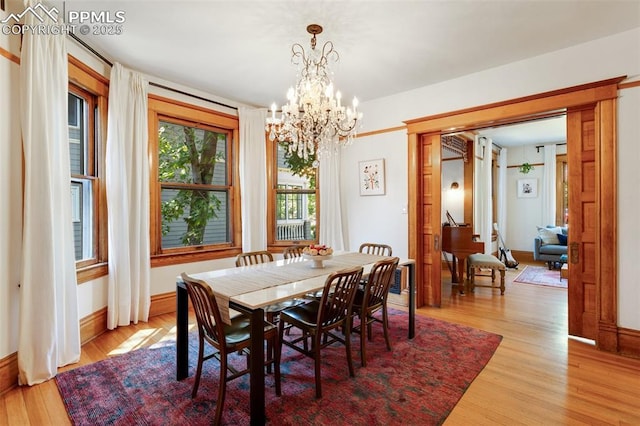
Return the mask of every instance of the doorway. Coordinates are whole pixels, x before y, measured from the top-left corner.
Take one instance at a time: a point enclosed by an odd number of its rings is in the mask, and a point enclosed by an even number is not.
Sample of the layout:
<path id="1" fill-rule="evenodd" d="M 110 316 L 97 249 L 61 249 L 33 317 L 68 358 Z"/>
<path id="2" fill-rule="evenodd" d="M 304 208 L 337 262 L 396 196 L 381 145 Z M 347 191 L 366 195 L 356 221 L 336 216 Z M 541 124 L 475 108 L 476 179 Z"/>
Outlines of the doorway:
<path id="1" fill-rule="evenodd" d="M 569 334 L 594 339 L 597 345 L 605 350 L 615 351 L 617 347 L 616 259 L 609 254 L 616 246 L 615 224 L 617 212 L 615 207 L 616 145 L 615 130 L 617 85 L 623 78 L 617 78 L 470 109 L 408 121 L 409 171 L 409 255 L 417 260 L 417 305 L 440 306 L 441 300 L 440 234 L 441 184 L 441 135 L 452 130 L 468 130 L 535 119 L 563 112 L 567 112 L 568 154 L 572 185 L 569 196 L 570 216 L 576 218 L 569 230 L 570 281 L 572 285 L 569 291 Z"/>

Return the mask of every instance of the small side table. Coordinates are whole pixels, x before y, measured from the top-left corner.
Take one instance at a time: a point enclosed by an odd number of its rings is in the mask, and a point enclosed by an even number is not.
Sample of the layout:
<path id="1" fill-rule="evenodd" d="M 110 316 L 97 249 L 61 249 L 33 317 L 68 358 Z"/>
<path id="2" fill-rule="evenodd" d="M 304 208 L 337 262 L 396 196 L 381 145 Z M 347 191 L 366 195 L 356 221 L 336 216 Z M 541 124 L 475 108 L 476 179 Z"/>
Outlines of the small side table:
<path id="1" fill-rule="evenodd" d="M 568 267 L 568 263 L 564 263 L 561 268 L 560 273 L 560 278 L 563 279 L 568 279 L 569 275 Z"/>
<path id="2" fill-rule="evenodd" d="M 560 256 L 560 261 L 562 264 L 560 271 L 560 276 L 561 280 L 564 279 L 568 279 L 569 274 L 568 269 L 568 255 L 564 254 Z"/>

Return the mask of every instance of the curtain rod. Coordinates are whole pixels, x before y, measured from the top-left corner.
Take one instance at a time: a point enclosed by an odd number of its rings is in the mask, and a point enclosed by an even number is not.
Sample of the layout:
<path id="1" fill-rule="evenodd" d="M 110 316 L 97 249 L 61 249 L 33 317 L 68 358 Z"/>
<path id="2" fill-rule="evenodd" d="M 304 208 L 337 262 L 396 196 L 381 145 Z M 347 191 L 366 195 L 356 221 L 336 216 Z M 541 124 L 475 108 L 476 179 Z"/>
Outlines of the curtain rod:
<path id="1" fill-rule="evenodd" d="M 186 92 L 150 81 L 149 85 L 153 86 L 174 92 L 180 94 L 204 101 L 235 110 L 237 111 L 239 109 L 237 107 L 229 105 Z M 85 42 L 72 33 L 69 34 L 69 35 L 91 53 L 111 67 L 114 64 L 98 52 Z"/>

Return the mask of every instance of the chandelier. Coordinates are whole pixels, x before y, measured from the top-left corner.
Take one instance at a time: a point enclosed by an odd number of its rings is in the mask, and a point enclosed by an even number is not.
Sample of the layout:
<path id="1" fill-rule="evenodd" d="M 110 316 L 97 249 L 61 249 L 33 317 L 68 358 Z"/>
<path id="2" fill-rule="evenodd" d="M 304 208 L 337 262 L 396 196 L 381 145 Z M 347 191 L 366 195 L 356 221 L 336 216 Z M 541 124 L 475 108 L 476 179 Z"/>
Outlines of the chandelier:
<path id="1" fill-rule="evenodd" d="M 295 152 L 299 157 L 308 160 L 310 155 L 315 154 L 316 158 L 313 165 L 317 167 L 317 159 L 330 155 L 337 150 L 339 146 L 351 143 L 356 134 L 356 127 L 363 114 L 357 111 L 358 101 L 355 96 L 350 107 L 342 106 L 341 93 L 334 89 L 328 65 L 330 59 L 337 63 L 339 56 L 331 41 L 327 41 L 320 50 L 316 50 L 316 35 L 322 32 L 322 27 L 314 23 L 306 27 L 311 36 L 311 51 L 306 52 L 301 44 L 295 43 L 292 47 L 292 63 L 299 68 L 295 87 L 289 88 L 287 95 L 288 103 L 282 106 L 280 117 L 276 117 L 276 103 L 271 105 L 271 116 L 266 119 L 266 130 L 269 135 L 270 140 L 288 144 L 289 153 Z"/>

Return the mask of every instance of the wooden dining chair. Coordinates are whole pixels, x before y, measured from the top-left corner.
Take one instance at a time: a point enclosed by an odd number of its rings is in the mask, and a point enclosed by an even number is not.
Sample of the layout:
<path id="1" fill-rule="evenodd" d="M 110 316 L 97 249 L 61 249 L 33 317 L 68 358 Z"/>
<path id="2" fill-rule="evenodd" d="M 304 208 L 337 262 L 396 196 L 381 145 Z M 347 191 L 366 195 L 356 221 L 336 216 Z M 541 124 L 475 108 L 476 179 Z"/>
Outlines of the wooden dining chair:
<path id="1" fill-rule="evenodd" d="M 359 248 L 359 252 L 362 253 L 378 255 L 383 256 L 392 256 L 392 250 L 391 246 L 385 244 L 371 243 L 362 243 Z"/>
<path id="2" fill-rule="evenodd" d="M 391 344 L 389 336 L 388 314 L 387 307 L 387 300 L 390 288 L 395 278 L 395 272 L 398 266 L 399 258 L 395 257 L 376 262 L 372 268 L 363 289 L 359 287 L 356 293 L 353 305 L 353 317 L 358 316 L 360 320 L 359 326 L 352 327 L 352 332 L 360 333 L 360 345 L 361 365 L 366 367 L 366 340 L 371 340 L 373 322 L 381 322 L 387 349 L 391 351 Z M 376 318 L 373 314 L 381 310 L 382 319 Z"/>
<path id="3" fill-rule="evenodd" d="M 285 248 L 283 252 L 283 258 L 286 259 L 296 258 L 301 257 L 303 252 L 304 246 L 300 245 L 293 245 Z"/>
<path id="4" fill-rule="evenodd" d="M 270 252 L 266 251 L 254 251 L 252 252 L 245 252 L 237 255 L 236 260 L 236 267 L 246 266 L 270 262 L 274 260 L 273 256 Z"/>
<path id="5" fill-rule="evenodd" d="M 238 370 L 228 363 L 228 355 L 239 351 L 248 356 L 251 343 L 251 329 L 250 318 L 246 315 L 235 316 L 231 320 L 231 324 L 223 323 L 216 299 L 210 286 L 203 281 L 189 277 L 185 272 L 181 276 L 186 286 L 197 320 L 199 344 L 197 368 L 192 393 L 192 398 L 196 397 L 200 381 L 203 362 L 214 357 L 218 359 L 220 363 L 219 389 L 215 415 L 213 424 L 220 424 L 226 393 L 226 386 L 227 382 L 249 373 L 249 358 L 247 358 L 247 368 Z M 279 359 L 280 353 L 276 350 L 274 358 L 269 353 L 264 365 L 274 366 L 274 377 L 277 396 L 281 395 L 280 363 Z M 271 342 L 275 348 L 279 347 L 277 329 L 272 323 L 265 322 L 264 337 L 267 342 Z M 204 356 L 206 342 L 214 348 L 215 352 Z"/>
<path id="6" fill-rule="evenodd" d="M 246 252 L 239 254 L 236 258 L 236 266 L 239 267 L 260 264 L 273 261 L 273 255 L 267 251 L 255 251 L 251 252 Z M 289 299 L 263 307 L 265 314 L 265 320 L 273 324 L 277 324 L 280 312 L 284 309 L 304 303 L 304 301 L 299 299 Z M 276 347 L 271 342 L 267 342 L 267 350 L 271 357 Z"/>
<path id="7" fill-rule="evenodd" d="M 353 300 L 363 272 L 363 267 L 356 267 L 332 273 L 327 277 L 321 299 L 281 311 L 278 329 L 280 345 L 277 350 L 276 358 L 280 359 L 283 344 L 315 360 L 315 378 L 316 398 L 322 398 L 321 381 L 321 349 L 330 345 L 335 342 L 340 342 L 345 345 L 350 377 L 355 377 L 350 344 L 350 331 Z M 303 335 L 290 339 L 284 340 L 284 330 L 289 325 L 301 329 Z M 344 330 L 344 336 L 337 335 L 336 330 Z M 311 340 L 311 349 L 307 342 Z"/>

